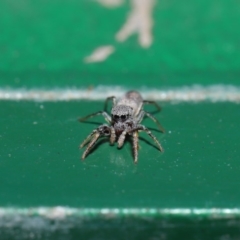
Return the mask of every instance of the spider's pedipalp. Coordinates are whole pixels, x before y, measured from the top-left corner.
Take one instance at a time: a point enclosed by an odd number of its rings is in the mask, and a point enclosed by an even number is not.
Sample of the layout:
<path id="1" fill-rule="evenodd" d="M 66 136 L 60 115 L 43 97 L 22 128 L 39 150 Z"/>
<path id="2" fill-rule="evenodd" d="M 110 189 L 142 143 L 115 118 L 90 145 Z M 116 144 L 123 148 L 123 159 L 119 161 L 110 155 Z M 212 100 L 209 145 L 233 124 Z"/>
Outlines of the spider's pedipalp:
<path id="1" fill-rule="evenodd" d="M 122 147 L 126 137 L 127 132 L 128 131 L 124 130 L 119 137 L 118 142 L 118 148 L 121 148 Z"/>
<path id="2" fill-rule="evenodd" d="M 111 126 L 110 131 L 111 132 L 110 135 L 110 144 L 113 145 L 116 140 L 116 133 L 114 127 Z"/>

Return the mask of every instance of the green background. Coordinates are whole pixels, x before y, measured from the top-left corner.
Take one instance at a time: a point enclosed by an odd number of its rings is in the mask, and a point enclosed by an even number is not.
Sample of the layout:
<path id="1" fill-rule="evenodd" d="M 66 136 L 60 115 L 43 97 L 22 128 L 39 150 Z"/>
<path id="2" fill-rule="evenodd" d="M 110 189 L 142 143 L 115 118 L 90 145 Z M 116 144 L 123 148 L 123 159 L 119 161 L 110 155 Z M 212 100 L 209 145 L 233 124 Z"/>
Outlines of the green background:
<path id="1" fill-rule="evenodd" d="M 239 43 L 240 35 L 238 28 L 240 21 L 240 9 L 237 1 L 231 0 L 204 0 L 186 1 L 168 0 L 156 1 L 153 13 L 154 24 L 153 31 L 154 41 L 152 46 L 148 49 L 143 49 L 138 45 L 136 34 L 124 43 L 119 43 L 115 41 L 114 37 L 126 21 L 130 9 L 130 2 L 126 0 L 124 5 L 113 9 L 107 9 L 94 1 L 84 0 L 55 0 L 51 1 L 45 0 L 40 1 L 20 0 L 3 0 L 0 4 L 0 27 L 1 31 L 0 42 L 0 78 L 3 86 L 33 87 L 84 86 L 101 84 L 106 85 L 112 84 L 125 85 L 131 80 L 131 87 L 142 85 L 153 87 L 165 85 L 171 86 L 201 82 L 201 84 L 226 83 L 239 84 L 240 47 Z M 83 59 L 99 46 L 108 44 L 116 46 L 116 52 L 108 58 L 106 62 L 98 64 L 84 64 Z"/>
<path id="2" fill-rule="evenodd" d="M 0 206 L 20 208 L 64 206 L 83 208 L 111 208 L 202 209 L 239 209 L 240 201 L 239 183 L 240 129 L 239 121 L 240 117 L 239 103 L 161 103 L 164 110 L 156 115 L 166 130 L 166 134 L 161 134 L 150 120 L 144 120 L 144 124 L 149 127 L 163 145 L 165 152 L 161 154 L 146 134 L 141 134 L 138 165 L 133 164 L 131 141 L 127 141 L 121 150 L 105 141 L 99 143 L 84 162 L 80 161 L 82 150 L 78 150 L 78 146 L 89 133 L 105 119 L 99 117 L 91 121 L 97 123 L 78 123 L 78 117 L 103 109 L 103 101 L 78 101 L 64 102 L 0 101 Z M 222 84 L 240 85 L 239 77 L 240 51 L 239 38 L 240 9 L 237 1 L 212 0 L 192 1 L 165 0 L 157 2 L 154 11 L 153 45 L 148 49 L 142 49 L 138 44 L 136 34 L 123 43 L 116 42 L 114 36 L 124 23 L 130 10 L 130 5 L 128 1 L 118 8 L 108 9 L 93 1 L 82 0 L 52 1 L 2 0 L 0 6 L 0 89 L 31 89 L 78 88 L 95 87 L 100 85 L 113 86 L 118 85 L 129 89 L 174 87 L 197 84 L 205 85 Z M 8 228 L 2 222 L 13 222 L 14 218 L 0 220 L 1 239 L 32 238 L 28 233 L 34 232 L 36 239 L 59 238 L 62 233 L 66 240 L 83 237 L 91 239 L 132 239 L 179 239 L 179 236 L 195 239 L 219 239 L 225 235 L 234 240 L 239 237 L 239 215 L 223 216 L 216 220 L 213 216 L 189 215 L 177 217 L 154 216 L 147 220 L 138 215 L 135 219 L 118 217 L 109 221 L 95 216 L 81 225 L 78 219 L 67 218 L 63 224 L 54 225 L 60 233 L 43 230 L 39 232 L 33 228 L 25 228 L 20 224 L 15 228 Z M 100 45 L 115 45 L 116 51 L 103 63 L 87 64 L 82 60 Z M 65 222 L 70 227 L 60 232 Z M 98 229 L 96 236 L 91 235 L 94 229 Z M 46 225 L 52 227 L 52 221 Z"/>

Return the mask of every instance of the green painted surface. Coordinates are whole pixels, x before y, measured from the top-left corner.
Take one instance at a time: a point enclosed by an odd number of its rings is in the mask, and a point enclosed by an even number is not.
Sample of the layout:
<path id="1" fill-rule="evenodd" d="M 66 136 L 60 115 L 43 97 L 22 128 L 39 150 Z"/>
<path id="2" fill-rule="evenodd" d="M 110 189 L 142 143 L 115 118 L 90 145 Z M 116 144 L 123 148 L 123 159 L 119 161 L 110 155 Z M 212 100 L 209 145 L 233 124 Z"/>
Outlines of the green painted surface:
<path id="1" fill-rule="evenodd" d="M 83 163 L 80 159 L 82 152 L 78 147 L 85 137 L 97 124 L 79 124 L 77 118 L 102 109 L 104 102 L 62 102 L 48 103 L 0 101 L 0 207 L 31 207 L 64 205 L 72 207 L 94 208 L 117 207 L 195 208 L 239 208 L 240 199 L 239 184 L 240 126 L 238 122 L 239 116 L 239 104 L 222 103 L 174 104 L 164 103 L 162 112 L 156 115 L 167 131 L 165 135 L 153 130 L 165 149 L 164 153 L 159 153 L 146 134 L 141 134 L 138 166 L 134 165 L 130 140 L 120 151 L 106 142 L 99 144 Z M 144 86 L 151 88 L 172 87 L 196 84 L 206 85 L 219 84 L 240 85 L 240 57 L 239 38 L 240 8 L 236 0 L 188 1 L 165 0 L 157 1 L 154 10 L 153 45 L 148 49 L 142 49 L 138 44 L 136 34 L 123 43 L 118 42 L 113 38 L 125 22 L 131 8 L 128 0 L 119 8 L 107 9 L 94 1 L 80 0 L 35 1 L 23 0 L 2 0 L 0 6 L 0 88 L 43 88 L 94 87 L 100 85 L 120 85 L 129 89 L 134 88 L 140 89 Z M 187 219 L 162 218 L 153 220 L 150 224 L 140 219 L 128 220 L 116 219 L 112 222 L 98 219 L 84 225 L 79 229 L 78 219 L 71 231 L 59 230 L 61 234 L 67 234 L 66 239 L 75 239 L 83 236 L 93 239 L 114 238 L 118 230 L 138 239 L 140 232 L 143 240 L 150 236 L 160 239 L 176 239 L 180 236 L 196 239 L 239 239 L 239 223 L 234 216 L 229 220 L 200 220 L 188 215 Z M 115 47 L 115 52 L 103 63 L 87 64 L 82 60 L 100 46 L 109 44 Z M 31 238 L 32 230 L 21 233 L 28 235 L 19 235 L 20 227 L 0 236 L 1 239 Z M 50 236 L 54 239 L 59 238 L 58 231 L 52 235 L 44 228 L 42 236 L 37 230 L 35 239 L 45 239 Z M 99 227 L 105 230 L 94 237 L 92 233 Z M 146 126 L 156 128 L 150 120 L 145 120 Z M 103 123 L 103 118 L 98 118 L 92 122 Z M 67 219 L 65 226 L 76 220 Z M 130 230 L 123 226 L 132 226 Z M 119 228 L 122 222 L 126 224 Z"/>
<path id="2" fill-rule="evenodd" d="M 79 143 L 87 136 L 96 125 L 77 122 L 77 118 L 88 114 L 90 108 L 93 112 L 103 108 L 103 102 L 82 102 L 35 103 L 29 102 L 1 102 L 1 138 L 0 161 L 1 206 L 46 206 L 67 205 L 73 207 L 94 207 L 98 208 L 111 207 L 146 207 L 169 208 L 231 208 L 240 207 L 240 192 L 238 191 L 240 179 L 239 170 L 240 172 L 239 157 L 240 153 L 239 136 L 240 124 L 235 120 L 240 118 L 239 105 L 226 103 L 210 104 L 206 103 L 196 104 L 180 104 L 176 105 L 164 104 L 164 111 L 156 115 L 168 132 L 165 134 L 153 131 L 165 149 L 165 153 L 160 153 L 149 138 L 143 132 L 141 136 L 138 165 L 134 165 L 131 147 L 131 142 L 127 142 L 121 150 L 117 149 L 116 145 L 112 147 L 106 142 L 98 145 L 83 163 L 80 159 L 83 150 L 78 150 Z M 152 122 L 146 119 L 145 124 L 151 128 L 155 128 Z M 103 119 L 99 117 L 94 121 L 102 123 Z"/>

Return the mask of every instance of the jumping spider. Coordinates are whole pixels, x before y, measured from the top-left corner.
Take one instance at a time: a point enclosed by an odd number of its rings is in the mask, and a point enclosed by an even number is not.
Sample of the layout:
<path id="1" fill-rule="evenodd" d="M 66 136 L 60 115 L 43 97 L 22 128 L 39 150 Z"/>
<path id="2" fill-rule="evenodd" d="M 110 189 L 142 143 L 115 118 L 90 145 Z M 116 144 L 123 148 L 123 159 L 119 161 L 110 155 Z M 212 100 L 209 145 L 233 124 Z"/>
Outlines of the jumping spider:
<path id="1" fill-rule="evenodd" d="M 155 101 L 151 101 L 143 100 L 140 94 L 136 91 L 129 91 L 121 98 L 117 102 L 116 97 L 112 96 L 107 98 L 105 104 L 104 111 L 100 111 L 79 119 L 80 122 L 82 122 L 89 118 L 99 115 L 103 115 L 103 116 L 109 125 L 105 124 L 101 125 L 92 132 L 83 142 L 80 146 L 81 149 L 89 142 L 87 147 L 82 156 L 82 159 L 84 159 L 96 142 L 99 137 L 106 137 L 106 136 L 110 138 L 110 144 L 114 144 L 117 139 L 118 144 L 118 148 L 121 148 L 125 140 L 127 134 L 132 136 L 133 140 L 133 146 L 134 162 L 137 163 L 138 159 L 138 131 L 145 131 L 154 141 L 158 145 L 159 150 L 163 152 L 163 148 L 151 131 L 143 125 L 140 124 L 144 117 L 146 116 L 152 119 L 157 125 L 160 131 L 165 132 L 159 121 L 149 113 L 143 110 L 143 104 L 154 104 L 159 111 L 162 109 L 159 106 Z M 112 100 L 113 104 L 111 112 L 111 116 L 106 112 L 107 106 L 109 100 Z"/>

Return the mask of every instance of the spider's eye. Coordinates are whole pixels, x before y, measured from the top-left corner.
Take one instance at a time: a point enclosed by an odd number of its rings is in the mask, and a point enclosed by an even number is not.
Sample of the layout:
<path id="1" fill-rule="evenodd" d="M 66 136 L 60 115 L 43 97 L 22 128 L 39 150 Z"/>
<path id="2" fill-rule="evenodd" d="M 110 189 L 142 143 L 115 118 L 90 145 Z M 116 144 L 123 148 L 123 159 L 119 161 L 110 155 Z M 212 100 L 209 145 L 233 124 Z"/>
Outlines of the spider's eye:
<path id="1" fill-rule="evenodd" d="M 119 116 L 117 115 L 113 115 L 113 119 L 115 120 L 119 120 Z"/>
<path id="2" fill-rule="evenodd" d="M 121 118 L 122 120 L 126 120 L 127 116 L 126 115 L 122 115 Z"/>

